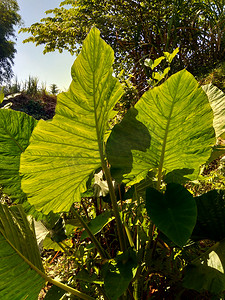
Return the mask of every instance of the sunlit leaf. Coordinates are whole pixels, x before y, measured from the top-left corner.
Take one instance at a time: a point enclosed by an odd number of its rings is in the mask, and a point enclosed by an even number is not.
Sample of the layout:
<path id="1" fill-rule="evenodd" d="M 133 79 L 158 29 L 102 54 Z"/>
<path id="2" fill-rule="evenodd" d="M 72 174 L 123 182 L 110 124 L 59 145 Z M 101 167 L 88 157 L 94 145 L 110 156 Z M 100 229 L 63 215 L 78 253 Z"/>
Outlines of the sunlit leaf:
<path id="1" fill-rule="evenodd" d="M 58 96 L 55 116 L 51 122 L 40 121 L 33 133 L 30 146 L 26 150 L 21 159 L 21 166 L 20 170 L 23 175 L 22 187 L 24 191 L 28 196 L 28 200 L 37 209 L 47 213 L 52 210 L 56 212 L 69 210 L 73 202 L 80 201 L 80 194 L 86 190 L 86 183 L 89 177 L 95 170 L 101 166 L 101 159 L 104 160 L 104 143 L 106 130 L 108 129 L 108 122 L 116 113 L 113 109 L 115 105 L 122 95 L 122 89 L 117 79 L 112 76 L 113 51 L 100 37 L 99 31 L 95 28 L 93 28 L 84 42 L 82 51 L 76 60 L 72 68 L 72 81 L 69 91 Z"/>
<path id="2" fill-rule="evenodd" d="M 144 151 L 138 151 L 133 146 L 132 151 L 133 158 L 132 171 L 128 174 L 124 175 L 124 180 L 136 183 L 145 177 L 149 170 L 156 169 L 161 169 L 166 173 L 181 169 L 186 169 L 193 170 L 192 174 L 188 175 L 188 178 L 195 178 L 198 174 L 200 165 L 206 162 L 211 153 L 211 148 L 215 143 L 215 135 L 213 125 L 213 113 L 205 93 L 191 74 L 185 70 L 183 70 L 171 76 L 165 83 L 146 92 L 138 102 L 135 107 L 137 111 L 136 120 L 142 123 L 148 129 L 150 137 L 150 146 Z M 109 155 L 108 158 L 113 168 L 123 171 L 127 167 L 120 161 L 116 163 L 116 158 Z M 127 143 L 126 139 L 120 137 L 119 130 L 114 138 L 122 149 L 123 143 Z M 114 147 L 113 141 L 108 147 Z M 140 140 L 140 148 L 142 142 Z"/>
<path id="3" fill-rule="evenodd" d="M 171 63 L 175 56 L 177 55 L 179 51 L 179 47 L 178 47 L 171 53 L 167 52 L 163 52 L 164 56 L 165 56 L 168 63 Z"/>
<path id="4" fill-rule="evenodd" d="M 213 126 L 214 126 L 217 138 L 220 137 L 225 140 L 225 117 L 224 119 L 225 113 L 225 94 L 219 89 L 211 84 L 209 84 L 207 85 L 202 86 L 203 89 L 207 95 L 213 111 L 214 115 Z"/>

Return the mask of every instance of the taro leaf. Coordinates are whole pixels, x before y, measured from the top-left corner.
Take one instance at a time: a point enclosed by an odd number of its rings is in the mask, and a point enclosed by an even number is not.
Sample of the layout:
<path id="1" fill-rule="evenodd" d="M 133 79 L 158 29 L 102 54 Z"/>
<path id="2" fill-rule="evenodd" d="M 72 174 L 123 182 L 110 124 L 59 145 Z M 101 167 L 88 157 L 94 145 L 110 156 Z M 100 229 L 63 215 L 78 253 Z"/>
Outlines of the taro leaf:
<path id="1" fill-rule="evenodd" d="M 101 231 L 104 226 L 105 226 L 115 218 L 113 216 L 112 218 L 111 212 L 106 212 L 99 215 L 90 221 L 88 225 L 89 227 L 89 228 L 93 234 L 96 234 Z M 85 239 L 85 238 L 89 237 L 89 236 L 86 231 L 84 231 L 81 236 L 81 240 Z"/>
<path id="2" fill-rule="evenodd" d="M 209 84 L 207 85 L 202 86 L 203 89 L 207 95 L 213 111 L 214 115 L 213 125 L 216 133 L 216 138 L 220 137 L 225 140 L 225 117 L 224 119 L 225 113 L 225 94 L 219 89 L 211 84 Z"/>
<path id="3" fill-rule="evenodd" d="M 12 300 L 30 299 L 36 300 L 41 289 L 44 284 L 45 280 L 33 269 L 32 264 L 41 271 L 43 272 L 43 269 L 39 252 L 33 230 L 28 222 L 21 205 L 14 206 L 9 209 L 7 206 L 0 204 L 0 283 L 0 299 L 9 300 L 14 299 Z"/>
<path id="4" fill-rule="evenodd" d="M 1 155 L 0 164 L 0 185 L 3 186 L 3 191 L 10 196 L 12 200 L 18 200 L 22 202 L 26 200 L 26 196 L 21 189 L 21 178 L 19 174 L 20 157 L 28 145 L 31 134 L 33 130 L 37 123 L 35 119 L 29 116 L 24 113 L 7 109 L 0 109 L 0 157 Z"/>
<path id="5" fill-rule="evenodd" d="M 197 221 L 191 237 L 193 240 L 210 239 L 215 241 L 219 241 L 225 238 L 225 190 L 212 190 L 200 196 L 193 198 L 196 200 L 197 208 Z"/>
<path id="6" fill-rule="evenodd" d="M 65 290 L 62 289 L 54 285 L 48 290 L 48 291 L 44 298 L 46 300 L 59 300 L 63 298 L 61 297 L 65 294 Z"/>
<path id="7" fill-rule="evenodd" d="M 215 144 L 215 135 L 213 125 L 213 113 L 205 93 L 191 74 L 187 70 L 183 70 L 171 76 L 166 82 L 161 85 L 150 90 L 145 93 L 135 106 L 138 113 L 135 120 L 142 122 L 148 129 L 151 139 L 150 147 L 145 152 L 132 149 L 133 159 L 133 168 L 130 174 L 124 175 L 125 180 L 129 180 L 134 184 L 145 177 L 149 170 L 156 169 L 163 170 L 167 173 L 180 169 L 194 169 L 195 171 L 187 177 L 192 179 L 197 176 L 200 165 L 206 162 L 210 155 L 211 151 L 211 146 Z M 117 163 L 116 159 L 109 156 L 109 161 L 114 169 L 126 169 L 127 165 L 126 161 Z M 117 143 L 122 148 L 122 144 L 126 142 L 125 138 L 120 139 L 120 135 L 118 131 L 117 138 Z M 114 147 L 113 142 L 109 147 Z"/>
<path id="8" fill-rule="evenodd" d="M 23 153 L 28 146 L 30 137 L 34 128 L 37 124 L 38 121 L 22 112 L 10 110 L 0 109 L 0 157 L 1 155 L 0 164 L 0 185 L 3 186 L 3 191 L 14 201 L 19 202 L 23 202 L 24 211 L 27 215 L 31 215 L 37 220 L 43 220 L 49 219 L 54 220 L 58 217 L 52 215 L 52 212 L 50 216 L 46 216 L 41 213 L 36 211 L 33 206 L 28 203 L 26 195 L 21 189 L 21 178 L 19 173 L 20 159 L 21 153 Z"/>
<path id="9" fill-rule="evenodd" d="M 196 290 L 200 292 L 204 291 L 208 291 L 214 294 L 219 294 L 225 290 L 225 277 L 224 273 L 225 265 L 225 240 L 217 243 L 212 247 L 208 251 L 185 268 L 184 273 L 183 285 L 185 288 L 192 289 Z"/>
<path id="10" fill-rule="evenodd" d="M 40 121 L 32 134 L 31 143 L 22 156 L 20 170 L 23 175 L 22 186 L 24 191 L 28 196 L 28 201 L 38 210 L 42 211 L 47 214 L 51 210 L 55 212 L 68 211 L 74 201 L 80 201 L 80 194 L 86 190 L 86 183 L 92 173 L 101 166 L 101 163 L 104 158 L 104 143 L 106 130 L 108 129 L 108 122 L 116 113 L 113 109 L 115 105 L 123 93 L 122 88 L 118 80 L 112 76 L 113 50 L 100 37 L 100 32 L 94 27 L 85 40 L 81 52 L 74 63 L 72 70 L 72 76 L 73 80 L 71 84 L 68 92 L 60 94 L 57 100 L 56 113 L 52 121 Z"/>
<path id="11" fill-rule="evenodd" d="M 165 193 L 162 193 L 155 189 L 151 187 L 147 188 L 146 195 L 146 209 L 149 216 L 155 225 L 172 241 L 176 244 L 181 247 L 185 244 L 190 237 L 193 229 L 195 225 L 197 216 L 197 209 L 195 201 L 191 193 L 187 191 L 184 187 L 178 184 L 174 183 L 167 184 Z"/>
<path id="12" fill-rule="evenodd" d="M 132 248 L 129 248 L 127 251 L 122 254 L 118 255 L 114 260 L 112 260 L 107 264 L 103 267 L 103 274 L 105 285 L 104 283 L 104 288 L 106 293 L 111 300 L 116 300 L 126 291 L 128 286 L 130 282 L 134 277 L 136 273 L 137 263 L 137 259 L 136 254 Z"/>

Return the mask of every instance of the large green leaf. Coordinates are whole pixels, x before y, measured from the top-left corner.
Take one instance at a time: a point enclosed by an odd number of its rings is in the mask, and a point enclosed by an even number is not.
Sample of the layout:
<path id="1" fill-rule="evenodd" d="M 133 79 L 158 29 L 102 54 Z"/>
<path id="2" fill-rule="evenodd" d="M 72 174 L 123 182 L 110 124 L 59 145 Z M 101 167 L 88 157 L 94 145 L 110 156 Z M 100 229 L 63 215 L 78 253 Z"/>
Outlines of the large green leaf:
<path id="1" fill-rule="evenodd" d="M 77 58 L 72 68 L 72 76 L 73 80 L 71 84 L 68 92 L 60 94 L 57 99 L 56 114 L 51 122 L 40 121 L 34 131 L 31 139 L 31 143 L 22 156 L 20 170 L 23 174 L 22 187 L 25 193 L 27 193 L 29 202 L 38 209 L 46 213 L 52 210 L 55 212 L 64 211 L 68 211 L 74 201 L 80 201 L 80 194 L 86 190 L 86 183 L 91 173 L 100 166 L 103 159 L 105 134 L 108 127 L 108 122 L 116 113 L 112 110 L 122 94 L 122 89 L 117 79 L 112 76 L 113 50 L 100 37 L 99 31 L 94 27 L 85 40 L 80 54 Z"/>
<path id="2" fill-rule="evenodd" d="M 133 167 L 132 172 L 124 176 L 125 180 L 130 180 L 134 183 L 145 177 L 149 170 L 154 169 L 164 170 L 166 173 L 181 169 L 187 170 L 188 178 L 193 178 L 198 174 L 199 166 L 207 161 L 211 152 L 211 146 L 215 144 L 215 135 L 213 127 L 213 113 L 206 95 L 191 74 L 187 70 L 182 70 L 169 78 L 165 83 L 146 92 L 135 106 L 137 113 L 136 120 L 143 123 L 148 129 L 150 136 L 150 145 L 145 152 L 132 147 L 133 161 Z M 114 169 L 122 170 L 127 170 L 129 166 L 126 161 L 117 163 L 116 156 L 108 152 L 109 161 Z M 108 140 L 107 149 L 114 147 L 114 139 L 121 145 L 125 142 L 124 137 L 118 131 L 116 136 Z M 146 141 L 140 141 L 139 148 L 144 148 Z"/>
<path id="3" fill-rule="evenodd" d="M 25 151 L 25 150 L 28 145 L 31 134 L 33 130 L 37 123 L 35 119 L 29 116 L 24 113 L 7 109 L 0 109 L 0 172 L 0 184 L 3 188 L 4 192 L 10 196 L 12 200 L 18 200 L 22 201 L 26 200 L 26 195 L 22 192 L 21 187 L 21 178 L 19 174 L 20 159 L 21 153 Z"/>
<path id="4" fill-rule="evenodd" d="M 217 243 L 212 247 L 205 253 L 195 260 L 185 268 L 183 283 L 183 287 L 190 289 L 194 289 L 200 292 L 204 291 L 208 291 L 214 294 L 219 294 L 225 290 L 225 276 L 224 272 L 225 268 L 225 240 Z"/>
<path id="5" fill-rule="evenodd" d="M 225 113 L 225 94 L 219 89 L 211 84 L 206 85 L 202 86 L 203 89 L 207 95 L 210 103 L 213 110 L 214 115 L 214 119 L 213 123 L 217 137 L 221 137 L 221 138 L 225 139 L 225 117 L 224 119 Z"/>
<path id="6" fill-rule="evenodd" d="M 14 299 L 12 300 L 30 299 L 36 300 L 41 289 L 45 281 L 36 271 L 31 268 L 29 262 L 41 271 L 43 271 L 41 260 L 35 236 L 31 226 L 28 222 L 21 205 L 15 206 L 9 209 L 7 206 L 0 204 L 0 299 L 9 300 Z"/>
<path id="7" fill-rule="evenodd" d="M 186 190 L 183 186 L 175 183 L 169 183 L 164 194 L 155 189 L 151 187 L 147 188 L 146 193 L 146 209 L 148 214 L 151 219 L 162 232 L 176 244 L 180 246 L 184 245 L 190 237 L 193 229 L 195 225 L 197 216 L 197 209 L 195 201 L 191 193 Z"/>

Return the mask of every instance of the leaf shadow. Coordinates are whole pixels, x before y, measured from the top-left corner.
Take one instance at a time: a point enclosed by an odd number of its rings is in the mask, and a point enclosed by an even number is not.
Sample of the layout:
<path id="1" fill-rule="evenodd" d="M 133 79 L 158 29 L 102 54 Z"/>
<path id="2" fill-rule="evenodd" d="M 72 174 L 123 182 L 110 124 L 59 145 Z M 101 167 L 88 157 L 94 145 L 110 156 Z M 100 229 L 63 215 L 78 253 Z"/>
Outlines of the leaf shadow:
<path id="1" fill-rule="evenodd" d="M 136 150 L 144 152 L 150 147 L 151 141 L 151 137 L 149 132 L 146 126 L 142 123 L 136 119 L 138 112 L 135 108 L 131 108 L 124 117 L 120 123 L 115 125 L 111 133 L 106 145 L 106 152 L 108 160 L 111 166 L 111 171 L 112 177 L 116 179 L 117 182 L 121 182 L 124 174 L 131 173 L 133 161 L 132 150 Z"/>

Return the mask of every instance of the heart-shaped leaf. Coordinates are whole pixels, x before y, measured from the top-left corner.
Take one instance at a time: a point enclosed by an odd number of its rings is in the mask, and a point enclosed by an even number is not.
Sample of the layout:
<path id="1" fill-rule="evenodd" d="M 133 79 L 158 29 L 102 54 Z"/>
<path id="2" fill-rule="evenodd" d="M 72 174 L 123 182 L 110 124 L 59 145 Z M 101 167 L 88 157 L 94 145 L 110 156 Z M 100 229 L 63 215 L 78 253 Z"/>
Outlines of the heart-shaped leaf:
<path id="1" fill-rule="evenodd" d="M 190 237 L 196 222 L 197 214 L 197 209 L 195 201 L 191 193 L 187 191 L 184 187 L 178 184 L 174 183 L 169 183 L 164 194 L 155 189 L 151 187 L 147 188 L 146 193 L 146 206 L 147 212 L 149 216 L 155 225 L 169 238 L 176 244 L 182 247 L 187 241 Z"/>

